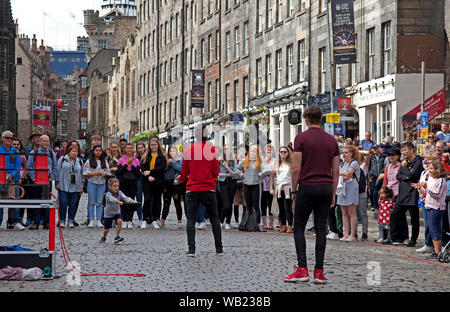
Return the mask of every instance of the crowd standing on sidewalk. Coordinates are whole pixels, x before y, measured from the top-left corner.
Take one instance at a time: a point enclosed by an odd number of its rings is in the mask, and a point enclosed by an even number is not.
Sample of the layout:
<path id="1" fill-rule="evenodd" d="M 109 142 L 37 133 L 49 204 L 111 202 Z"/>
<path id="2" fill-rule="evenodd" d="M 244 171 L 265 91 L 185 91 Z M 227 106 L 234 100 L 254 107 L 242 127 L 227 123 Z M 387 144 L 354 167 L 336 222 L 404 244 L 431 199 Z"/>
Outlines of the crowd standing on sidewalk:
<path id="1" fill-rule="evenodd" d="M 247 231 L 278 231 L 294 237 L 299 265 L 292 276 L 285 277 L 286 281 L 307 280 L 304 234 L 307 221 L 311 218 L 316 239 L 316 252 L 315 281 L 321 283 L 326 281 L 322 271 L 326 239 L 339 239 L 344 242 L 373 239 L 380 244 L 401 244 L 411 247 L 417 246 L 420 229 L 420 214 L 424 218 L 425 245 L 417 249 L 417 253 L 430 253 L 429 259 L 434 260 L 448 241 L 448 223 L 450 159 L 449 155 L 450 141 L 449 125 L 445 121 L 437 134 L 431 133 L 424 148 L 423 156 L 417 155 L 412 132 L 407 132 L 404 143 L 393 141 L 392 137 L 385 137 L 380 144 L 372 140 L 371 132 L 366 132 L 362 141 L 327 134 L 320 127 L 321 109 L 314 105 L 304 112 L 309 129 L 297 136 L 293 144 L 276 149 L 273 145 L 250 144 L 236 148 L 230 145 L 215 147 L 208 143 L 206 135 L 183 151 L 176 146 L 163 147 L 157 136 L 151 137 L 148 142 L 131 143 L 124 139 L 106 146 L 102 145 L 100 136 L 92 135 L 89 150 L 82 151 L 76 140 L 62 142 L 58 150 L 52 150 L 49 136 L 34 134 L 30 137 L 30 145 L 25 148 L 11 131 L 3 131 L 0 153 L 6 155 L 6 168 L 7 183 L 23 185 L 27 199 L 41 199 L 47 197 L 54 183 L 60 205 L 60 226 L 64 228 L 89 227 L 104 228 L 103 243 L 111 227 L 117 227 L 116 243 L 125 239 L 119 235 L 122 229 L 166 229 L 173 199 L 178 229 L 186 226 L 188 242 L 188 255 L 195 255 L 195 230 L 212 226 L 217 254 L 223 254 L 221 231 L 236 229 Z M 6 228 L 16 230 L 48 228 L 48 211 L 37 209 L 0 209 L 0 226 L 6 214 Z M 35 184 L 35 154 L 48 154 L 49 184 L 42 187 Z M 87 193 L 88 200 L 86 221 L 77 223 L 76 218 L 82 193 Z M 0 198 L 10 198 L 8 185 L 0 185 Z M 369 219 L 374 219 L 379 231 L 369 234 Z M 194 149 L 201 149 L 203 158 L 199 160 L 193 158 Z M 203 157 L 205 145 L 211 155 Z"/>

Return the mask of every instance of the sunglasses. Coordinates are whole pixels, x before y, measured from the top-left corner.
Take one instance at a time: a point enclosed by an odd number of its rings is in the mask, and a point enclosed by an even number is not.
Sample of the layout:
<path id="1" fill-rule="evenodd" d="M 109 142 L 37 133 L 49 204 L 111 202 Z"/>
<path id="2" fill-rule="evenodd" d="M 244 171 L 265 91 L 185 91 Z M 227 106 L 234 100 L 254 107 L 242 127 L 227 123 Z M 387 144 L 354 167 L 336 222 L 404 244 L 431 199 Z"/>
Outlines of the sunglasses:
<path id="1" fill-rule="evenodd" d="M 285 151 L 280 151 L 280 154 L 287 154 L 289 152 Z"/>
<path id="2" fill-rule="evenodd" d="M 14 138 L 12 137 L 3 137 L 8 140 L 12 140 Z"/>

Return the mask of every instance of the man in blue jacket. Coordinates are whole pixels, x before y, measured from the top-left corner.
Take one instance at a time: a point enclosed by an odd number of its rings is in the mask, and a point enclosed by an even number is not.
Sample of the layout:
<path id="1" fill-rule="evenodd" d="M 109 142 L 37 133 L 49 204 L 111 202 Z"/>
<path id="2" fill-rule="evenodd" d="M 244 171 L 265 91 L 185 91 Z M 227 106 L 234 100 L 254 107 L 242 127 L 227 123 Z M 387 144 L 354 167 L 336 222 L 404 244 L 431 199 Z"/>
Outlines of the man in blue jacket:
<path id="1" fill-rule="evenodd" d="M 11 154 L 11 156 L 7 155 L 6 158 L 6 179 L 7 184 L 13 184 L 22 183 L 20 171 L 16 169 L 21 169 L 21 159 L 19 155 L 18 156 L 19 151 L 15 148 L 10 145 L 12 145 L 13 133 L 7 130 L 2 133 L 2 144 L 0 147 L 0 154 Z M 20 210 L 16 207 L 13 211 L 13 217 L 12 222 L 14 226 L 14 229 L 23 230 L 24 228 L 20 223 L 20 216 L 19 218 Z M 0 185 L 0 198 L 9 199 L 9 185 Z M 0 225 L 3 220 L 3 208 L 0 208 Z"/>

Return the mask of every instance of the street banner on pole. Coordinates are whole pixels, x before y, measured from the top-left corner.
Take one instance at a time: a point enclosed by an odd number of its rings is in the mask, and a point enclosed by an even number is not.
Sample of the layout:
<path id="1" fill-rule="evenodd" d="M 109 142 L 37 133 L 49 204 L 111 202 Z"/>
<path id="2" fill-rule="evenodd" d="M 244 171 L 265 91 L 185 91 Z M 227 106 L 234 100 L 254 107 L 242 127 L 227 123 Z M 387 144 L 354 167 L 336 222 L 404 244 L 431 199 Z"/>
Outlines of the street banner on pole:
<path id="1" fill-rule="evenodd" d="M 33 125 L 38 126 L 50 126 L 50 122 L 51 108 L 50 106 L 33 106 Z"/>
<path id="2" fill-rule="evenodd" d="M 345 64 L 356 63 L 356 44 L 354 20 L 353 0 L 331 0 L 332 14 L 333 42 L 334 64 Z"/>
<path id="3" fill-rule="evenodd" d="M 204 83 L 205 74 L 204 70 L 193 70 L 192 73 L 192 80 L 191 101 L 191 107 L 194 108 L 203 108 L 204 106 L 204 91 L 205 81 Z"/>

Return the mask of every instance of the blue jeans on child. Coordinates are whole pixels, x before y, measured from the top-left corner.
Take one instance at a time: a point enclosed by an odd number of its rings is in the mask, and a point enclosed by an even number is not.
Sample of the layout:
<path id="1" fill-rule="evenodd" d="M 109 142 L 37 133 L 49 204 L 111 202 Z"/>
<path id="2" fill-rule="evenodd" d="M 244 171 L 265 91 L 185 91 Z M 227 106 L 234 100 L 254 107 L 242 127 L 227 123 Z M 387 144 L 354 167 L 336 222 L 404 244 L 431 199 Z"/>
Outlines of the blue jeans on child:
<path id="1" fill-rule="evenodd" d="M 428 214 L 427 218 L 429 226 L 430 232 L 431 237 L 433 241 L 441 241 L 442 239 L 443 233 L 442 228 L 443 230 L 443 222 L 444 210 L 430 209 L 426 208 Z"/>
<path id="2" fill-rule="evenodd" d="M 95 220 L 93 219 L 101 220 L 103 215 L 103 199 L 105 191 L 105 184 L 96 184 L 88 182 L 87 184 L 88 200 L 88 216 L 89 220 Z M 95 212 L 95 217 L 93 216 Z"/>

